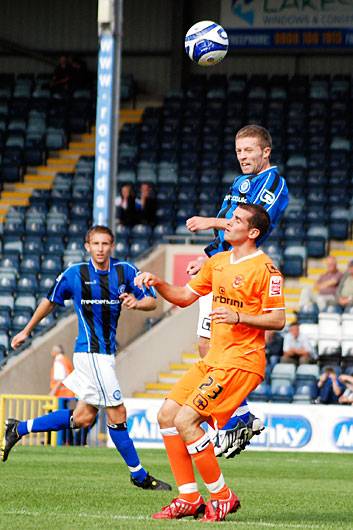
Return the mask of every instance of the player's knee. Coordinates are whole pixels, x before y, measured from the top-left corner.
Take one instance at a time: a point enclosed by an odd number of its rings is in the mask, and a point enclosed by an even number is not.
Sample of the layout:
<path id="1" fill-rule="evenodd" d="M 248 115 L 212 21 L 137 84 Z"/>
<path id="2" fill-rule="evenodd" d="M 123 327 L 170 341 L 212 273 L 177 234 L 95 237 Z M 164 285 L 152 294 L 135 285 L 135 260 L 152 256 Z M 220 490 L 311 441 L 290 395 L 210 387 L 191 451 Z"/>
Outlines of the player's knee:
<path id="1" fill-rule="evenodd" d="M 95 415 L 89 412 L 84 411 L 79 413 L 75 414 L 75 411 L 74 411 L 72 419 L 73 428 L 86 428 L 91 426 L 95 418 Z"/>
<path id="2" fill-rule="evenodd" d="M 168 407 L 166 406 L 162 406 L 158 413 L 157 417 L 158 423 L 161 428 L 166 428 L 174 426 L 174 422 L 175 412 Z"/>
<path id="3" fill-rule="evenodd" d="M 200 336 L 199 338 L 198 345 L 199 354 L 201 358 L 203 358 L 207 355 L 209 348 L 210 341 L 208 338 Z"/>

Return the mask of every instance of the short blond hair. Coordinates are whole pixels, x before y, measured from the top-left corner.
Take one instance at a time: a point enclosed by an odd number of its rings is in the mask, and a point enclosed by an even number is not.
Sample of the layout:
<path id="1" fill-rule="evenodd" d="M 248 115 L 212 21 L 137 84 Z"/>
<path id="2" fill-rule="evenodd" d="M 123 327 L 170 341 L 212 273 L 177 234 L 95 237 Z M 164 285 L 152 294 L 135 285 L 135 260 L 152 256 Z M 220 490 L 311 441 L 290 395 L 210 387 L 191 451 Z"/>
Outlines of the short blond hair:
<path id="1" fill-rule="evenodd" d="M 268 130 L 261 126 L 254 124 L 248 125 L 242 128 L 236 133 L 235 140 L 242 138 L 257 138 L 262 149 L 268 147 L 272 148 L 272 138 Z"/>

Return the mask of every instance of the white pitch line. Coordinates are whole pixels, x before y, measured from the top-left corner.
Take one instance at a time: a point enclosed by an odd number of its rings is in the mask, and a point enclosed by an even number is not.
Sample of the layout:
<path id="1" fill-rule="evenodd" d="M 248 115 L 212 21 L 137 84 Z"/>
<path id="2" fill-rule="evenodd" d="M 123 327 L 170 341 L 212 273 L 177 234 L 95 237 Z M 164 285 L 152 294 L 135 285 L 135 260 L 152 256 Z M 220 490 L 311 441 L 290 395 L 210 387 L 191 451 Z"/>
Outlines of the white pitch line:
<path id="1" fill-rule="evenodd" d="M 257 521 L 251 521 L 227 520 L 222 522 L 222 526 L 228 524 L 246 526 L 270 528 L 299 529 L 312 530 L 328 528 L 328 525 L 312 524 L 288 523 Z M 81 512 L 75 515 L 82 518 L 91 519 L 125 520 L 134 521 L 151 521 L 151 516 L 143 516 L 100 514 L 93 514 Z M 50 512 L 38 512 L 26 510 L 12 510 L 10 511 L 0 511 L 0 515 L 21 516 L 21 515 L 38 517 L 43 516 L 47 516 Z M 72 514 L 60 512 L 55 514 L 58 516 L 71 517 Z M 185 519 L 185 522 L 197 524 L 198 521 L 193 519 Z"/>

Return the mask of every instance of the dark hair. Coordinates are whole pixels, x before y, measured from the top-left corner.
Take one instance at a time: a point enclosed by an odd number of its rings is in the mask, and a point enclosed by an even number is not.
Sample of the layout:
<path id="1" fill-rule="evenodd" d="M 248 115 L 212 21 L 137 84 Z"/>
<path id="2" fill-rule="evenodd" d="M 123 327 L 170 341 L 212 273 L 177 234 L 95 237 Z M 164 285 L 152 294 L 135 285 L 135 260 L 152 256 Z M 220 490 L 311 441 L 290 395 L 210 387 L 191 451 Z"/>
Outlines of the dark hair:
<path id="1" fill-rule="evenodd" d="M 253 124 L 254 125 L 249 125 L 245 126 L 239 130 L 236 134 L 235 139 L 248 137 L 253 138 L 257 138 L 262 148 L 268 147 L 272 148 L 272 138 L 268 130 L 261 126 Z"/>
<path id="2" fill-rule="evenodd" d="M 113 233 L 110 228 L 102 225 L 93 225 L 87 232 L 85 238 L 85 242 L 89 243 L 90 239 L 93 234 L 100 233 L 106 234 L 110 236 L 113 244 L 115 238 Z"/>
<path id="3" fill-rule="evenodd" d="M 270 216 L 262 205 L 256 204 L 239 204 L 236 208 L 241 208 L 251 213 L 251 217 L 247 220 L 250 228 L 257 228 L 260 232 L 256 240 L 257 240 L 264 236 L 268 231 L 270 227 Z"/>

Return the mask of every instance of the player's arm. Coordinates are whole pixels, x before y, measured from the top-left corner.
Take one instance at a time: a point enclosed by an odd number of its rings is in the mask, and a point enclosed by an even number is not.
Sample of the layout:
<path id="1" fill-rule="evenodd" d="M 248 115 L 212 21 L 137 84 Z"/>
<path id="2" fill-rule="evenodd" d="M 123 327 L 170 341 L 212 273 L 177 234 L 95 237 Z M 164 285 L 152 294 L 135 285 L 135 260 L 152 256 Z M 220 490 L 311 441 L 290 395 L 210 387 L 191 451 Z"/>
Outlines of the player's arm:
<path id="1" fill-rule="evenodd" d="M 149 287 L 153 286 L 164 299 L 180 307 L 186 307 L 192 304 L 199 297 L 187 287 L 175 286 L 148 272 L 143 272 L 135 278 L 135 285 L 142 289 L 144 286 Z"/>
<path id="2" fill-rule="evenodd" d="M 224 307 L 218 307 L 210 313 L 211 319 L 216 323 L 226 323 L 232 325 L 238 325 L 240 324 L 259 329 L 268 330 L 282 330 L 285 325 L 286 320 L 285 317 L 285 311 L 282 309 L 272 310 L 260 315 L 253 315 L 237 311 Z"/>
<path id="3" fill-rule="evenodd" d="M 29 336 L 32 331 L 42 319 L 52 312 L 56 304 L 52 302 L 45 298 L 40 303 L 26 326 L 17 334 L 13 338 L 11 342 L 11 348 L 15 349 L 22 345 Z"/>
<path id="4" fill-rule="evenodd" d="M 196 216 L 189 218 L 186 222 L 186 227 L 192 232 L 212 229 L 225 230 L 227 222 L 227 219 L 223 218 L 213 217 L 205 217 Z"/>

